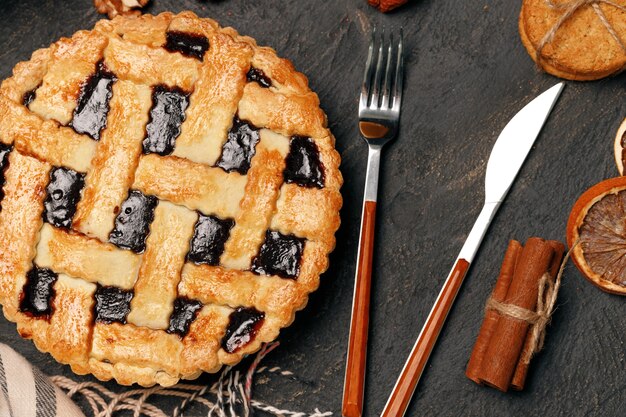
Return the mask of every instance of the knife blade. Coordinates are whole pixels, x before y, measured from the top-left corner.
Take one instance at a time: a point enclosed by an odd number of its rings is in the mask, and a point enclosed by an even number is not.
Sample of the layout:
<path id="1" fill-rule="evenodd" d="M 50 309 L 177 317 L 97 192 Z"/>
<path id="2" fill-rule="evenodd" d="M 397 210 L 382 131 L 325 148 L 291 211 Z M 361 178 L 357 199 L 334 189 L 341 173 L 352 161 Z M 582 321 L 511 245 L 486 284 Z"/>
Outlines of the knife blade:
<path id="1" fill-rule="evenodd" d="M 485 181 L 485 198 L 484 205 L 459 254 L 432 308 L 386 404 L 380 417 L 400 417 L 404 415 L 438 337 L 470 265 L 497 210 L 507 194 L 530 150 L 562 91 L 564 84 L 558 83 L 530 102 L 511 119 L 502 131 L 493 147 L 487 165 Z"/>

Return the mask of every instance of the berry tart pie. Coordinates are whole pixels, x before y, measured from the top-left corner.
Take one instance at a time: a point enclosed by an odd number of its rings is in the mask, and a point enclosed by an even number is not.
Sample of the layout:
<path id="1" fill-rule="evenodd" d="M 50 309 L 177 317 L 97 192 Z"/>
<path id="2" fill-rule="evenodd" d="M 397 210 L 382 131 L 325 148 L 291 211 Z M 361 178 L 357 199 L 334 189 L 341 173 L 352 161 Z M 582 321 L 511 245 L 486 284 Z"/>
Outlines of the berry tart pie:
<path id="1" fill-rule="evenodd" d="M 334 247 L 341 203 L 339 157 L 316 94 L 309 89 L 306 77 L 295 71 L 291 63 L 230 28 L 220 28 L 215 21 L 186 13 L 117 18 L 98 22 L 92 31 L 81 31 L 33 54 L 30 61 L 19 63 L 0 89 L 0 296 L 5 316 L 16 323 L 19 334 L 79 374 L 91 373 L 101 380 L 115 379 L 121 384 L 168 385 L 234 364 L 278 336 L 280 329 L 291 324 L 297 311 L 303 308 L 328 264 L 328 255 Z"/>

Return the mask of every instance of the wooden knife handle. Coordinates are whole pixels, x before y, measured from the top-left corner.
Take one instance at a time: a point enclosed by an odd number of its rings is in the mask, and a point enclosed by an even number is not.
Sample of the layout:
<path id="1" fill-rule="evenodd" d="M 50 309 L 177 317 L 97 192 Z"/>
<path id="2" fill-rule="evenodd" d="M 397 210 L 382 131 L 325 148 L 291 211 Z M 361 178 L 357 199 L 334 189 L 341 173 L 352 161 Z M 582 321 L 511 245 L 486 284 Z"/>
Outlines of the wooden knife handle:
<path id="1" fill-rule="evenodd" d="M 419 380 L 426 366 L 429 357 L 462 283 L 470 264 L 464 259 L 458 259 L 448 277 L 435 303 L 400 375 L 384 409 L 380 417 L 400 417 L 404 415 Z"/>
<path id="2" fill-rule="evenodd" d="M 342 410 L 343 417 L 361 417 L 363 408 L 363 398 L 367 348 L 369 316 L 372 264 L 374 238 L 376 206 L 376 201 L 365 201 L 364 204 L 360 239 L 359 256 L 357 260 L 357 269 L 349 338 Z"/>

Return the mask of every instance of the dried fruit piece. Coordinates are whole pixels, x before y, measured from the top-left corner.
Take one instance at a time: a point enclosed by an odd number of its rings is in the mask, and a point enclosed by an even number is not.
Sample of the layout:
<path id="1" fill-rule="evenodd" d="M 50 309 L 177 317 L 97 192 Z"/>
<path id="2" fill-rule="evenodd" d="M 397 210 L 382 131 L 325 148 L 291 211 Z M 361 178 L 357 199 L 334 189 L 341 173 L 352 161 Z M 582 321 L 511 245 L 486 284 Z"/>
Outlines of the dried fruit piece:
<path id="1" fill-rule="evenodd" d="M 126 15 L 141 14 L 139 9 L 145 6 L 150 0 L 94 0 L 94 5 L 99 13 L 106 14 L 111 19 L 118 15 Z"/>
<path id="2" fill-rule="evenodd" d="M 409 1 L 407 0 L 368 0 L 368 3 L 372 6 L 376 7 L 380 11 L 385 13 L 405 4 Z"/>
<path id="3" fill-rule="evenodd" d="M 624 175 L 624 167 L 626 164 L 626 120 L 625 118 L 618 130 L 615 138 L 614 147 L 615 159 L 617 166 L 620 175 Z"/>
<path id="4" fill-rule="evenodd" d="M 572 208 L 567 226 L 567 241 L 570 248 L 577 244 L 571 251 L 571 257 L 578 268 L 587 279 L 605 291 L 626 296 L 626 177 L 619 177 L 600 182 L 583 193 Z"/>

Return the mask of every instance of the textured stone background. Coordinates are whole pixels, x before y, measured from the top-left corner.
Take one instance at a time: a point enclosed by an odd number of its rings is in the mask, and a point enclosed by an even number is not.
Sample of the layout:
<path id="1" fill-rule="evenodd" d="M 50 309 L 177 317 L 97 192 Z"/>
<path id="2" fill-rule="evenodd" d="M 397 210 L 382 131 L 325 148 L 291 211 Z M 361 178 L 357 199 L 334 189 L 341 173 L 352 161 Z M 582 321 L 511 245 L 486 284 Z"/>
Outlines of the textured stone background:
<path id="1" fill-rule="evenodd" d="M 537 70 L 519 42 L 517 23 L 520 1 L 496 0 L 461 2 L 454 0 L 415 0 L 408 6 L 385 17 L 366 5 L 365 0 L 213 1 L 154 0 L 149 12 L 194 10 L 272 46 L 309 77 L 312 88 L 318 92 L 336 138 L 345 178 L 343 224 L 337 235 L 338 244 L 320 287 L 292 327 L 281 333 L 281 346 L 266 359 L 266 364 L 292 370 L 295 378 L 260 378 L 254 395 L 257 399 L 290 409 L 312 411 L 316 407 L 339 416 L 366 153 L 356 127 L 357 96 L 371 25 L 405 30 L 407 68 L 400 138 L 385 150 L 381 175 L 365 415 L 378 416 L 430 307 L 481 206 L 485 165 L 495 139 L 508 120 L 529 100 L 558 80 Z M 585 281 L 573 266 L 568 266 L 545 350 L 535 359 L 525 392 L 504 394 L 474 385 L 464 377 L 464 368 L 480 324 L 483 306 L 492 286 L 509 238 L 523 240 L 533 235 L 563 240 L 568 213 L 577 196 L 590 185 L 617 174 L 612 157 L 613 135 L 626 113 L 625 75 L 590 83 L 569 83 L 491 227 L 435 349 L 407 416 L 619 416 L 626 410 L 624 298 L 603 293 Z M 80 29 L 88 29 L 99 19 L 89 0 L 55 1 L 28 0 L 12 1 L 0 1 L 0 77 L 7 77 L 15 63 L 28 59 L 32 51 Z M 92 377 L 74 377 L 68 367 L 62 366 L 18 337 L 13 324 L 0 320 L 0 341 L 9 343 L 49 374 L 63 374 L 85 381 Z"/>

